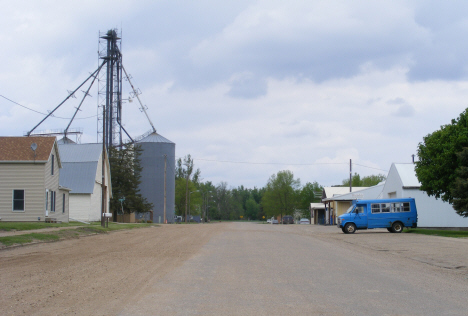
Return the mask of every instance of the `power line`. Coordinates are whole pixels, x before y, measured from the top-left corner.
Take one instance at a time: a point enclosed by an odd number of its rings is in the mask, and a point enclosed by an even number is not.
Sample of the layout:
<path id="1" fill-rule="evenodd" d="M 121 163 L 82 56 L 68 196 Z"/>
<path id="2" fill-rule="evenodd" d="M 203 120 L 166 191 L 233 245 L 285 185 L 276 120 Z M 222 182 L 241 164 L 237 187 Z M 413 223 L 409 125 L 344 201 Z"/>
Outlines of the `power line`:
<path id="1" fill-rule="evenodd" d="M 250 162 L 236 161 L 218 160 L 199 158 L 193 158 L 193 160 L 206 161 L 212 162 L 227 163 L 241 164 L 260 165 L 281 165 L 302 166 L 327 165 L 346 165 L 350 164 L 348 162 L 338 163 L 306 163 L 302 164 L 294 163 L 279 163 L 275 162 L 271 163 L 267 162 Z M 361 164 L 353 163 L 353 164 L 358 166 L 381 171 L 388 172 L 388 170 L 381 169 L 373 167 L 367 166 Z"/>
<path id="2" fill-rule="evenodd" d="M 18 103 L 2 95 L 0 95 L 0 97 L 1 97 L 9 101 L 26 109 L 42 115 L 49 115 L 49 113 L 43 113 L 25 106 Z M 97 116 L 98 115 L 94 115 L 92 116 L 81 118 L 74 118 L 77 119 L 87 119 L 92 118 Z M 52 116 L 52 117 L 60 119 L 64 119 L 68 120 L 72 118 L 59 117 L 57 116 Z"/>

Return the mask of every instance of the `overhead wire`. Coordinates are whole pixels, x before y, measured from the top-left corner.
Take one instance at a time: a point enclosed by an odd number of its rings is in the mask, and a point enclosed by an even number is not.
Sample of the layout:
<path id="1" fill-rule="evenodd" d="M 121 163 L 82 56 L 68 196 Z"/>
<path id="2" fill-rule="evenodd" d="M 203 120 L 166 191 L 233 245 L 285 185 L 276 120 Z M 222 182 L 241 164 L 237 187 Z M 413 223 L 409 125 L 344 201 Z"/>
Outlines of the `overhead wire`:
<path id="1" fill-rule="evenodd" d="M 12 100 L 2 95 L 0 95 L 0 97 L 1 97 L 9 101 L 26 109 L 34 112 L 39 114 L 47 116 L 50 113 L 44 113 L 30 108 Z M 77 120 L 87 119 L 97 117 L 97 115 L 95 115 L 91 116 L 82 118 L 74 118 Z M 52 117 L 60 119 L 64 119 L 68 120 L 72 118 L 71 117 L 69 118 L 52 115 Z"/>
<path id="2" fill-rule="evenodd" d="M 282 165 L 299 166 L 303 166 L 326 165 L 349 165 L 349 162 L 345 162 L 339 163 L 341 162 L 319 163 L 292 163 L 264 162 L 253 162 L 237 161 L 219 160 L 200 158 L 193 158 L 193 160 L 224 163 L 244 164 L 255 165 Z M 364 165 L 355 163 L 353 163 L 353 165 L 381 171 L 388 172 L 388 170 L 381 169 Z M 181 157 L 177 157 L 175 158 L 179 158 Z"/>

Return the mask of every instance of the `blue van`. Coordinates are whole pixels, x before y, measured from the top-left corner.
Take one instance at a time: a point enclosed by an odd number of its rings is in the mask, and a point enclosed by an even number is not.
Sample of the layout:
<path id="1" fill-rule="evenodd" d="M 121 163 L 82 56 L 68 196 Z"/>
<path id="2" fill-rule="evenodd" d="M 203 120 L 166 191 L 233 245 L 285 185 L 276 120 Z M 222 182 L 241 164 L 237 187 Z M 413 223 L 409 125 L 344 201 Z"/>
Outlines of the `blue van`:
<path id="1" fill-rule="evenodd" d="M 359 200 L 353 201 L 353 205 L 348 209 L 346 213 L 338 217 L 337 221 L 337 225 L 345 234 L 353 233 L 357 230 L 363 229 L 384 228 L 393 233 L 401 233 L 404 227 L 409 227 L 416 228 L 418 219 L 416 206 L 414 198 L 404 198 L 400 199 L 389 199 L 367 200 Z"/>

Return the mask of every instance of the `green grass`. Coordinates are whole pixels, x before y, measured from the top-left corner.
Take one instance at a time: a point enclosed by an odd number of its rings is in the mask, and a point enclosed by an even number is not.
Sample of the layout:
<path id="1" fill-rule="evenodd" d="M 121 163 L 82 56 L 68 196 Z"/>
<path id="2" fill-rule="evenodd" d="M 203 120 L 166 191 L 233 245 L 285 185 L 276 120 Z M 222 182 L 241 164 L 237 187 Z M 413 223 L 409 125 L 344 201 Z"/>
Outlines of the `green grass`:
<path id="1" fill-rule="evenodd" d="M 141 228 L 155 226 L 159 226 L 159 225 L 152 223 L 121 223 L 109 222 L 108 224 L 108 228 L 105 228 L 101 227 L 101 223 L 99 222 L 93 222 L 88 226 L 84 226 L 87 228 L 94 228 L 98 230 L 111 231 L 125 229 Z"/>
<path id="2" fill-rule="evenodd" d="M 62 239 L 78 238 L 81 236 L 104 233 L 111 231 L 149 227 L 158 225 L 150 223 L 109 223 L 108 228 L 102 227 L 100 222 L 94 222 L 88 225 L 77 222 L 72 223 L 56 224 L 34 223 L 1 223 L 0 227 L 7 227 L 3 230 L 27 230 L 51 227 L 62 227 L 83 225 L 73 229 L 66 229 L 45 233 L 32 233 L 19 235 L 0 237 L 0 243 L 6 246 L 10 246 L 16 244 L 23 244 L 30 243 L 34 241 L 56 241 Z M 11 224 L 9 225 L 2 225 L 4 224 Z"/>
<path id="3" fill-rule="evenodd" d="M 415 228 L 417 229 L 413 229 L 405 230 L 406 233 L 411 233 L 429 235 L 446 237 L 459 238 L 467 238 L 468 236 L 468 231 L 447 230 L 427 229 Z"/>
<path id="4" fill-rule="evenodd" d="M 30 243 L 34 241 L 55 241 L 60 239 L 60 237 L 56 234 L 31 233 L 31 234 L 18 235 L 14 236 L 0 237 L 0 243 L 4 244 L 5 246 L 9 246 L 15 244 L 21 244 Z"/>
<path id="5" fill-rule="evenodd" d="M 59 223 L 54 223 L 34 222 L 0 222 L 0 231 L 7 231 L 14 230 L 18 231 L 27 230 L 31 230 L 47 228 L 56 227 L 64 227 L 77 226 L 86 225 L 84 224 L 79 222 Z"/>

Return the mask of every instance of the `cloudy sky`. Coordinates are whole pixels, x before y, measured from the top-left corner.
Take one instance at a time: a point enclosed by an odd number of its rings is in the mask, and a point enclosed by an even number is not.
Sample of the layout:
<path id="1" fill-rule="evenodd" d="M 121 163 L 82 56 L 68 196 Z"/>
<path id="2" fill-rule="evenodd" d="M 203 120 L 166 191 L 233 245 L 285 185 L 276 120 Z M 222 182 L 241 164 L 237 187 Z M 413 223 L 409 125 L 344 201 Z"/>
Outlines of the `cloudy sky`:
<path id="1" fill-rule="evenodd" d="M 205 181 L 227 182 L 229 186 L 263 187 L 271 175 L 281 170 L 291 170 L 303 183 L 316 181 L 325 186 L 339 184 L 349 176 L 349 159 L 353 161 L 353 171 L 363 175 L 386 174 L 392 163 L 410 162 L 422 138 L 458 116 L 467 107 L 468 93 L 468 1 L 365 1 L 245 0 L 227 1 L 209 0 L 187 1 L 168 0 L 128 1 L 3 1 L 0 16 L 0 136 L 19 136 L 30 130 L 43 119 L 43 115 L 54 108 L 98 67 L 98 34 L 114 28 L 122 33 L 123 65 L 131 75 L 158 133 L 176 143 L 176 157 L 191 154 Z M 97 142 L 97 86 L 94 86 L 71 127 L 83 129 L 82 142 Z M 136 102 L 124 104 L 124 125 L 132 136 L 138 136 L 151 129 Z M 58 110 L 55 118 L 47 119 L 37 130 L 64 129 L 78 104 L 83 93 L 79 91 L 77 96 Z M 131 87 L 124 81 L 124 97 L 128 96 Z"/>

